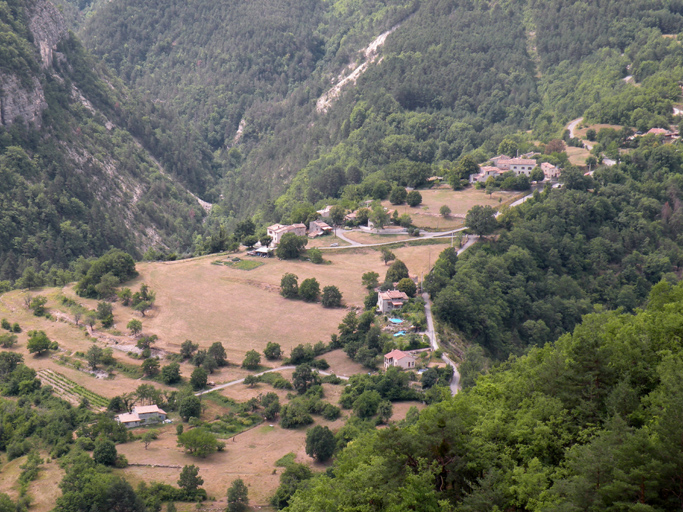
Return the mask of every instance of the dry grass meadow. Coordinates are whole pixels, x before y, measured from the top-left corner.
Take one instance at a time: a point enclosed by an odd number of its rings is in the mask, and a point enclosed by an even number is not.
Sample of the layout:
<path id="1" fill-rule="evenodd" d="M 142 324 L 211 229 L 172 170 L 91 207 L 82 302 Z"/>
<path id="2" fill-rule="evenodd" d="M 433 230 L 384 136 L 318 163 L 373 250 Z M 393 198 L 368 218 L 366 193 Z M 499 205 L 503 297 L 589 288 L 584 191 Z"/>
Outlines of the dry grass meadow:
<path id="1" fill-rule="evenodd" d="M 434 188 L 419 191 L 422 196 L 422 204 L 416 207 L 411 207 L 406 204 L 396 206 L 387 201 L 381 203 L 390 210 L 398 209 L 399 215 L 406 214 L 410 215 L 415 225 L 419 227 L 436 231 L 445 231 L 459 228 L 464 226 L 464 216 L 475 205 L 487 205 L 497 209 L 502 205 L 513 201 L 520 196 L 519 192 L 497 191 L 490 195 L 485 194 L 485 190 L 477 190 L 472 186 L 460 191 L 453 191 L 450 186 L 445 184 Z M 447 218 L 440 216 L 439 211 L 442 205 L 447 205 L 451 211 L 451 215 Z"/>

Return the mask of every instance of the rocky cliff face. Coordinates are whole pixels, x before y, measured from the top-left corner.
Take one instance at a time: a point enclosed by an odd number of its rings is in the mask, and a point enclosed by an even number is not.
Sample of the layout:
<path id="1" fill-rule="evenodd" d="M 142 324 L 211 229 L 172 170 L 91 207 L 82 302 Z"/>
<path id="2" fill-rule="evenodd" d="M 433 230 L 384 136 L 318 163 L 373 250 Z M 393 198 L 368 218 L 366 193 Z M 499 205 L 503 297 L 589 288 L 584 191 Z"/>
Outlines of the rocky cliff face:
<path id="1" fill-rule="evenodd" d="M 28 25 L 34 39 L 34 43 L 40 55 L 42 68 L 48 68 L 52 64 L 56 51 L 57 44 L 68 36 L 68 32 L 66 23 L 60 12 L 53 4 L 46 0 L 36 0 L 35 2 L 28 4 L 27 9 Z"/>
<path id="2" fill-rule="evenodd" d="M 42 112 L 47 106 L 43 89 L 41 85 L 39 76 L 33 76 L 28 80 L 21 80 L 19 76 L 8 72 L 0 72 L 0 126 L 9 126 L 18 117 L 22 118 L 27 124 L 31 123 L 40 129 L 41 125 Z M 40 62 L 42 70 L 49 72 L 54 59 L 63 57 L 56 50 L 57 44 L 69 35 L 66 24 L 58 9 L 47 0 L 36 0 L 27 5 L 26 12 L 29 29 L 33 36 L 33 42 L 36 49 L 36 59 Z"/>
<path id="3" fill-rule="evenodd" d="M 31 123 L 40 128 L 42 113 L 47 106 L 43 90 L 39 81 L 35 76 L 31 81 L 31 87 L 26 88 L 15 74 L 7 74 L 0 72 L 0 126 L 7 126 L 13 123 L 17 117 L 22 118 L 27 124 Z"/>

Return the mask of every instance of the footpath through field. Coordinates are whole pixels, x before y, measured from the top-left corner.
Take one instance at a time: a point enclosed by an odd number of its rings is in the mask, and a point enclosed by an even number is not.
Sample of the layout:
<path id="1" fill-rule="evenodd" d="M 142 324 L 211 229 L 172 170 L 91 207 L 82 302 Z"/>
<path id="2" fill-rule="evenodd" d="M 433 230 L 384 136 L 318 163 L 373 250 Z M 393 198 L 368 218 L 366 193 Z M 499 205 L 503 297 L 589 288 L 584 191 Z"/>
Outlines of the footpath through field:
<path id="1" fill-rule="evenodd" d="M 238 384 L 243 383 L 245 379 L 242 378 L 215 386 L 209 389 L 195 393 L 195 396 L 200 396 L 206 394 Z M 297 366 L 282 366 L 277 368 L 271 369 L 253 375 L 258 377 L 267 373 L 288 370 L 295 370 Z M 334 375 L 343 380 L 349 380 L 349 377 L 336 375 L 334 374 L 322 371 L 318 371 L 319 374 L 325 376 L 330 376 Z"/>

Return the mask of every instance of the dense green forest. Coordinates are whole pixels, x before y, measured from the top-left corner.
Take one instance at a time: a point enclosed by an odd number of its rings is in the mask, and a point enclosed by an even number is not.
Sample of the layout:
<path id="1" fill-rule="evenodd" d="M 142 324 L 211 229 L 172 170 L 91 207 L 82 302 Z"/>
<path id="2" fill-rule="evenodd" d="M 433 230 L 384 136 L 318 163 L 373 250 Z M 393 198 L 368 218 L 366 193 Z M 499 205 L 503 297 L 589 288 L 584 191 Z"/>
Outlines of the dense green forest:
<path id="1" fill-rule="evenodd" d="M 661 282 L 652 289 L 646 310 L 632 314 L 599 310 L 586 316 L 573 332 L 506 364 L 478 380 L 475 387 L 431 407 L 398 425 L 360 435 L 349 444 L 328 471 L 301 484 L 286 511 L 398 511 L 402 510 L 482 512 L 493 510 L 566 511 L 668 511 L 679 510 L 683 504 L 680 490 L 683 467 L 682 449 L 683 365 L 679 335 L 682 317 L 683 286 Z"/>
<path id="2" fill-rule="evenodd" d="M 683 26 L 680 1 L 585 2 L 567 0 L 510 2 L 435 0 L 409 3 L 391 2 L 287 2 L 266 0 L 241 6 L 232 2 L 179 4 L 166 9 L 143 9 L 129 0 L 100 5 L 86 20 L 80 32 L 88 47 L 114 67 L 129 84 L 190 121 L 212 149 L 224 176 L 216 191 L 223 195 L 211 221 L 235 226 L 231 219 L 260 210 L 263 222 L 278 221 L 297 207 L 297 203 L 339 198 L 345 193 L 352 201 L 372 187 L 354 189 L 363 179 L 396 181 L 392 168 L 423 167 L 426 174 L 446 171 L 463 155 L 474 151 L 480 161 L 494 154 L 505 135 L 530 128 L 544 141 L 562 134 L 563 123 L 597 104 L 602 106 L 588 113 L 599 122 L 615 122 L 636 121 L 648 128 L 668 121 L 680 73 L 680 43 L 661 34 L 677 34 Z M 327 113 L 316 112 L 315 103 L 350 63 L 359 64 L 364 58 L 358 51 L 384 30 L 401 24 L 381 49 L 382 61 L 370 66 L 354 87 L 348 87 Z M 653 79 L 637 90 L 620 80 L 630 74 L 640 81 Z M 287 188 L 287 193 L 274 207 L 273 202 Z"/>

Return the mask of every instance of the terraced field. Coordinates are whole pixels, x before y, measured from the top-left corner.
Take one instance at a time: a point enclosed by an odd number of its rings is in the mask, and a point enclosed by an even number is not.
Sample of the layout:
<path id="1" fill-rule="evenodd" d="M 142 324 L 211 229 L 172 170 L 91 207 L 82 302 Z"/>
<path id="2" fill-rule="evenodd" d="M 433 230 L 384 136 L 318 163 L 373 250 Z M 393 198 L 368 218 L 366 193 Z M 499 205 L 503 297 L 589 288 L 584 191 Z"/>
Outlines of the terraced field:
<path id="1" fill-rule="evenodd" d="M 63 375 L 50 369 L 43 369 L 38 372 L 38 377 L 44 385 L 49 385 L 53 387 L 56 395 L 76 406 L 80 404 L 83 398 L 87 399 L 91 407 L 96 410 L 100 410 L 106 408 L 109 402 L 107 399 L 95 393 L 72 381 Z"/>

